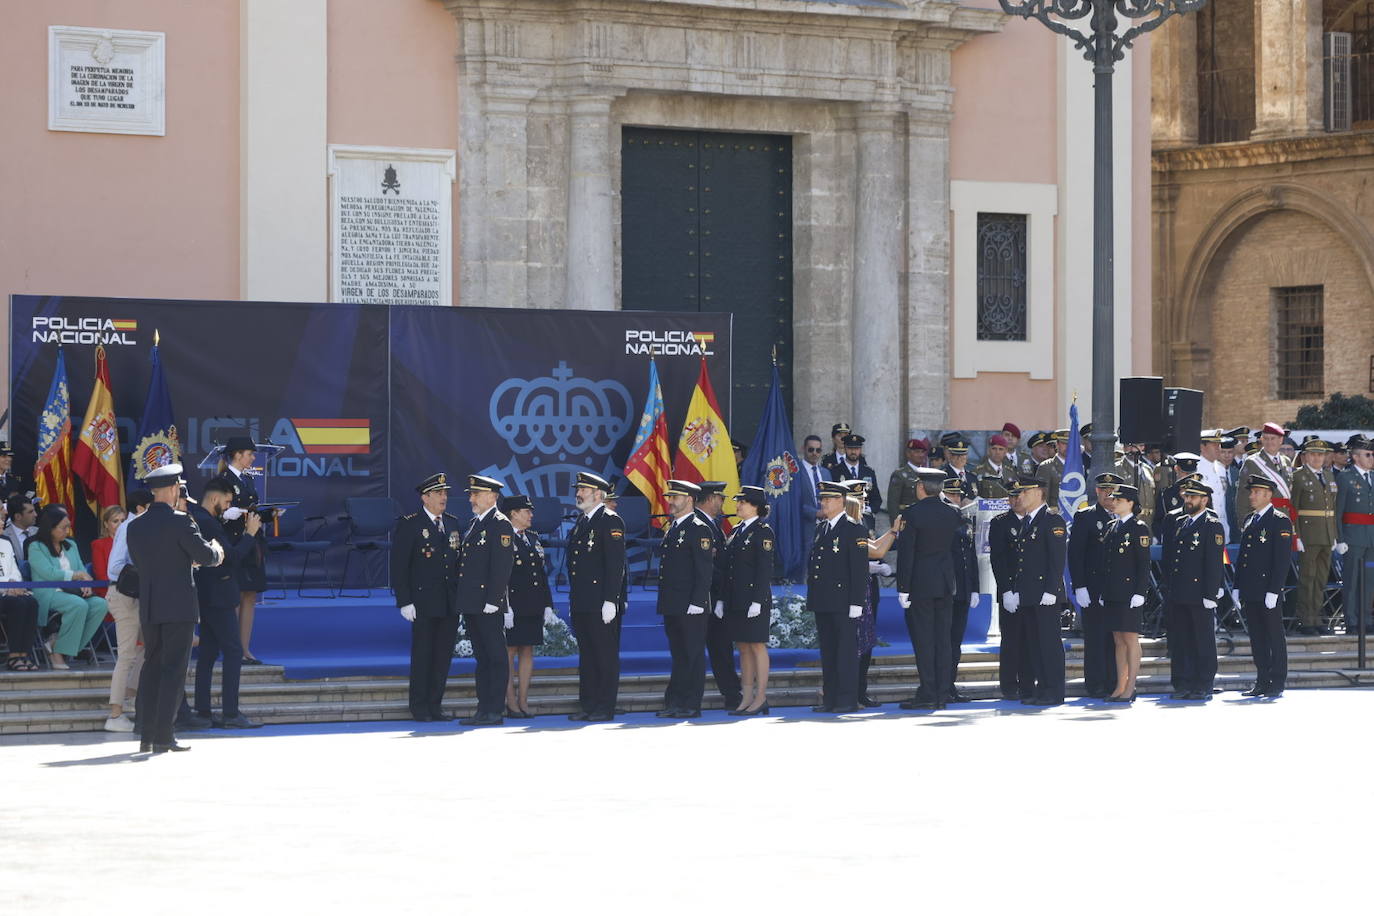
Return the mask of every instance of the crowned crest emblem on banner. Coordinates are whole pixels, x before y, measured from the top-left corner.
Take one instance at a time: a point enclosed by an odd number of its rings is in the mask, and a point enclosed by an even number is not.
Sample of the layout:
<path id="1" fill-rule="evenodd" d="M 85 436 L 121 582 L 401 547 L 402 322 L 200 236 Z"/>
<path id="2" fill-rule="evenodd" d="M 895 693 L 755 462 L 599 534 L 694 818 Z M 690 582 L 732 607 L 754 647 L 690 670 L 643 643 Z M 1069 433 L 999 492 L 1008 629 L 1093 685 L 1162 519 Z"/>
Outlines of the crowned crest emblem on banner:
<path id="1" fill-rule="evenodd" d="M 142 479 L 155 469 L 180 461 L 180 446 L 176 427 L 172 425 L 165 430 L 156 432 L 146 437 L 138 443 L 133 452 L 133 463 L 137 479 Z"/>
<path id="2" fill-rule="evenodd" d="M 781 455 L 769 461 L 764 467 L 764 482 L 763 487 L 768 496 L 773 497 L 781 496 L 789 491 L 793 477 L 799 472 L 799 465 L 794 456 L 788 451 L 784 451 Z"/>

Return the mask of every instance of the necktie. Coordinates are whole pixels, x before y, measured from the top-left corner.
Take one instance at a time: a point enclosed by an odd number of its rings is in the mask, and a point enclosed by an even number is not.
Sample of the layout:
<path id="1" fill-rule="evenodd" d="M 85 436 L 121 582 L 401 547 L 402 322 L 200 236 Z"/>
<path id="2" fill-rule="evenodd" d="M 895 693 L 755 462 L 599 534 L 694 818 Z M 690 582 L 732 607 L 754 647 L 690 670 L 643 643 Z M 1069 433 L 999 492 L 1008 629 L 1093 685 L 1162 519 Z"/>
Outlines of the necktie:
<path id="1" fill-rule="evenodd" d="M 442 516 L 434 518 L 434 525 L 436 529 L 438 534 L 443 535 L 444 531 Z"/>
<path id="2" fill-rule="evenodd" d="M 819 480 L 818 469 L 814 464 L 810 466 L 814 490 L 819 495 Z"/>
<path id="3" fill-rule="evenodd" d="M 470 535 L 475 528 L 478 520 L 475 516 L 470 523 L 465 534 L 465 538 Z"/>

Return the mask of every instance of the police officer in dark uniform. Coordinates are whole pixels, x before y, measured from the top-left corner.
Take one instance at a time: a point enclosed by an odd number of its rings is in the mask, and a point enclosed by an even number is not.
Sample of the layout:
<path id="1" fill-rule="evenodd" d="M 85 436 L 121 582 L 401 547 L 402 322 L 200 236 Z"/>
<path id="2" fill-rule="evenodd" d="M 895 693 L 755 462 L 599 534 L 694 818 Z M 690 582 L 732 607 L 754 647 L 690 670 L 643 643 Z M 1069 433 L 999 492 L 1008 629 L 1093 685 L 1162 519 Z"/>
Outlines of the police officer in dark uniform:
<path id="1" fill-rule="evenodd" d="M 1181 491 L 1183 486 L 1187 481 L 1201 478 L 1197 468 L 1202 456 L 1191 453 L 1181 452 L 1171 457 L 1176 473 L 1174 482 L 1159 491 L 1154 519 L 1154 535 L 1162 545 L 1168 540 L 1172 526 L 1180 519 L 1184 506 L 1184 502 Z"/>
<path id="2" fill-rule="evenodd" d="M 548 580 L 543 548 L 531 524 L 535 507 L 527 495 L 514 495 L 502 499 L 500 507 L 515 528 L 514 549 L 514 563 L 509 581 L 508 598 L 513 619 L 506 635 L 509 659 L 513 670 L 520 665 L 518 694 L 514 684 L 508 686 L 506 716 L 516 718 L 532 718 L 527 706 L 529 680 L 532 673 L 534 647 L 543 643 L 545 625 L 556 621 L 551 590 Z"/>
<path id="3" fill-rule="evenodd" d="M 1071 581 L 1081 613 L 1084 645 L 1084 692 L 1087 697 L 1102 699 L 1114 692 L 1117 682 L 1114 639 L 1106 618 L 1102 600 L 1102 538 L 1117 516 L 1107 505 L 1116 486 L 1125 483 L 1121 476 L 1111 471 L 1095 476 L 1096 503 L 1075 513 L 1068 542 L 1068 561 Z"/>
<path id="4" fill-rule="evenodd" d="M 176 742 L 172 727 L 175 715 L 184 698 L 184 684 L 199 607 L 193 573 L 194 566 L 216 566 L 225 558 L 221 546 L 205 540 L 188 514 L 174 510 L 184 484 L 181 464 L 169 464 L 148 474 L 143 483 L 154 495 L 154 504 L 128 524 L 126 531 L 130 560 L 139 573 L 139 605 L 141 636 L 145 647 L 145 661 L 138 694 L 143 731 L 140 751 L 158 753 L 189 750 Z"/>
<path id="5" fill-rule="evenodd" d="M 965 494 L 965 498 L 976 498 L 976 476 L 967 463 L 971 443 L 967 437 L 958 432 L 950 432 L 941 437 L 941 445 L 945 450 L 948 459 L 944 469 L 945 476 L 959 481 Z"/>
<path id="6" fill-rule="evenodd" d="M 504 482 L 488 477 L 470 474 L 467 487 L 474 518 L 470 523 L 461 542 L 457 579 L 457 605 L 472 646 L 475 665 L 476 715 L 459 720 L 462 725 L 482 726 L 502 724 L 506 689 L 510 676 L 505 637 L 505 627 L 513 624 L 513 616 L 507 601 L 508 585 L 514 563 L 514 528 L 497 506 Z"/>
<path id="7" fill-rule="evenodd" d="M 903 708 L 945 708 L 950 680 L 948 638 L 951 627 L 952 603 L 956 589 L 952 549 L 953 539 L 962 522 L 959 511 L 940 498 L 945 482 L 944 473 L 933 469 L 921 469 L 919 499 L 902 512 L 903 526 L 898 542 L 898 560 L 896 578 L 899 605 L 904 609 L 923 693 L 899 705 Z"/>
<path id="8" fill-rule="evenodd" d="M 1063 703 L 1065 684 L 1065 659 L 1062 641 L 1059 609 L 1064 600 L 1064 574 L 1067 544 L 1067 535 L 1063 519 L 1049 511 L 1044 501 L 1045 482 L 1038 477 L 1023 477 L 1016 483 L 1023 519 L 1013 535 L 1014 565 L 1009 589 L 1003 596 L 1003 604 L 1014 614 L 1019 614 L 1034 686 L 1031 697 L 1021 702 L 1034 706 L 1051 706 Z"/>
<path id="9" fill-rule="evenodd" d="M 1288 516 L 1272 505 L 1275 483 L 1269 477 L 1253 473 L 1246 482 L 1252 512 L 1244 521 L 1239 556 L 1236 564 L 1234 597 L 1241 608 L 1251 642 L 1252 654 L 1257 672 L 1256 684 L 1245 696 L 1276 698 L 1281 696 L 1286 685 L 1287 665 L 1286 640 L 1282 620 L 1282 596 L 1292 562 L 1292 525 Z"/>
<path id="10" fill-rule="evenodd" d="M 610 721 L 615 716 L 619 673 L 619 620 L 624 613 L 626 562 L 624 522 L 605 503 L 613 488 L 607 480 L 591 472 L 578 472 L 575 488 L 576 504 L 581 513 L 569 537 L 568 549 L 569 603 L 573 631 L 579 647 L 579 711 L 568 716 L 573 721 Z"/>
<path id="11" fill-rule="evenodd" d="M 1023 517 L 1019 509 L 1019 480 L 1030 475 L 1022 474 L 1008 493 L 1009 510 L 991 519 L 988 529 L 989 557 L 999 601 L 999 690 L 1004 699 L 1013 700 L 1029 698 L 1033 692 L 1033 682 L 1021 624 L 1022 620 L 1005 606 L 1005 596 L 1012 590 L 1016 569 L 1016 539 Z"/>
<path id="12" fill-rule="evenodd" d="M 812 708 L 817 712 L 851 713 L 858 710 L 858 664 L 856 619 L 861 616 L 868 584 L 868 536 L 863 527 L 846 516 L 843 504 L 849 488 L 840 483 L 822 481 L 820 493 L 822 519 L 818 524 L 811 551 L 808 569 L 807 609 L 815 615 L 821 659 L 823 683 L 822 704 Z"/>
<path id="13" fill-rule="evenodd" d="M 15 453 L 6 441 L 0 440 L 0 502 L 7 500 L 14 495 L 28 492 L 29 488 L 24 479 L 14 472 L 12 466 Z"/>
<path id="14" fill-rule="evenodd" d="M 722 481 L 702 481 L 700 485 L 701 495 L 695 510 L 699 518 L 711 528 L 713 542 L 713 570 L 710 601 L 712 613 L 708 616 L 706 642 L 707 652 L 713 676 L 726 708 L 733 710 L 740 706 L 742 698 L 741 678 L 736 669 L 734 648 L 725 619 L 724 590 L 727 571 L 726 548 L 726 536 L 721 524 L 726 483 Z"/>
<path id="15" fill-rule="evenodd" d="M 1215 609 L 1222 594 L 1225 534 L 1219 518 L 1207 507 L 1212 489 L 1199 478 L 1192 478 L 1182 483 L 1181 492 L 1184 503 L 1180 516 L 1172 526 L 1170 539 L 1164 546 L 1165 593 L 1169 609 L 1167 617 L 1171 631 L 1177 630 L 1171 655 L 1171 678 L 1174 688 L 1171 700 L 1206 700 L 1211 698 L 1217 666 Z"/>
<path id="16" fill-rule="evenodd" d="M 821 466 L 831 472 L 831 480 L 838 480 L 842 476 L 838 472 L 844 456 L 844 448 L 843 439 L 853 431 L 848 423 L 841 422 L 833 425 L 831 433 L 832 441 L 832 450 L 821 459 Z"/>
<path id="17" fill-rule="evenodd" d="M 410 657 L 409 708 L 412 718 L 419 722 L 444 721 L 453 718 L 441 709 L 459 623 L 454 585 L 461 534 L 459 518 L 446 512 L 450 486 L 444 473 L 435 473 L 416 487 L 422 502 L 422 511 L 399 518 L 393 533 L 390 561 L 390 581 L 402 617 L 412 624 Z"/>
<path id="18" fill-rule="evenodd" d="M 843 452 L 832 469 L 832 474 L 835 480 L 865 480 L 869 486 L 869 508 L 875 514 L 882 509 L 882 499 L 877 483 L 877 474 L 863 459 L 862 448 L 866 440 L 863 436 L 851 433 L 843 437 Z"/>
<path id="19" fill-rule="evenodd" d="M 1148 526 L 1139 516 L 1139 490 L 1134 486 L 1119 484 L 1112 490 L 1111 505 L 1116 517 L 1103 534 L 1101 566 L 1097 584 L 1106 619 L 1115 644 L 1117 679 L 1115 690 L 1105 698 L 1109 702 L 1131 703 L 1136 698 L 1136 682 L 1140 665 L 1139 633 L 1141 628 L 1141 612 L 1150 584 L 1150 554 L 1151 534 Z"/>
<path id="20" fill-rule="evenodd" d="M 660 544 L 661 558 L 657 611 L 662 618 L 671 657 L 671 672 L 664 698 L 664 707 L 656 715 L 667 718 L 695 718 L 700 716 L 705 679 L 704 651 L 714 563 L 712 527 L 694 510 L 701 493 L 700 486 L 688 481 L 669 480 L 665 494 L 673 517 Z"/>
<path id="21" fill-rule="evenodd" d="M 772 601 L 771 586 L 774 570 L 776 534 L 766 521 L 769 510 L 767 495 L 762 487 L 742 486 L 735 498 L 740 521 L 732 531 L 725 550 L 726 570 L 722 599 L 730 636 L 739 647 L 743 683 L 750 693 L 746 704 L 744 698 L 729 714 L 740 716 L 768 715 L 766 690 L 769 670 L 767 643 L 770 628 Z"/>
<path id="22" fill-rule="evenodd" d="M 250 471 L 256 456 L 257 446 L 250 435 L 229 436 L 222 450 L 221 463 L 218 477 L 230 487 L 234 497 L 231 508 L 239 511 L 226 513 L 224 524 L 229 537 L 238 538 L 244 536 L 244 521 L 241 513 L 255 509 L 261 499 Z M 265 566 L 264 562 L 266 532 L 260 531 L 255 538 L 253 547 L 238 565 L 240 593 L 238 608 L 241 641 L 246 665 L 263 664 L 252 654 L 250 645 L 258 594 L 266 590 Z"/>
<path id="23" fill-rule="evenodd" d="M 951 554 L 954 566 L 955 590 L 952 606 L 950 631 L 951 659 L 949 687 L 947 694 L 948 702 L 966 702 L 967 698 L 956 689 L 958 668 L 962 655 L 962 642 L 971 609 L 979 599 L 979 572 L 974 537 L 974 518 L 965 507 L 968 497 L 959 480 L 948 478 L 943 483 L 944 498 L 960 513 L 960 522 L 951 545 Z"/>

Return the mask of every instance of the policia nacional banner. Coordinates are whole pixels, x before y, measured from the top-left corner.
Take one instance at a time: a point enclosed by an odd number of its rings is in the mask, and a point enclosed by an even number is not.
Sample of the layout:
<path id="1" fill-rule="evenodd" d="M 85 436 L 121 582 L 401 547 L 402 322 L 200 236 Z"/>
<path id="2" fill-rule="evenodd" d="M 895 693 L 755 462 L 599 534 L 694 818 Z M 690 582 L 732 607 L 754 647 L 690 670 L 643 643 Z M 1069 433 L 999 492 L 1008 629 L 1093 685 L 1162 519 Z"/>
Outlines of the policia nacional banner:
<path id="1" fill-rule="evenodd" d="M 11 443 L 21 475 L 33 466 L 38 420 L 61 346 L 65 356 L 74 422 L 79 424 L 92 390 L 95 346 L 106 346 L 125 469 L 150 377 L 149 354 L 156 331 L 192 493 L 196 496 L 211 472 L 193 470 L 217 442 L 242 429 L 284 448 L 266 466 L 265 501 L 301 500 L 305 516 L 338 516 L 348 496 L 392 496 L 404 512 L 414 506 L 414 483 L 441 469 L 456 477 L 482 472 L 506 479 L 510 492 L 570 498 L 571 479 L 580 468 L 615 477 L 628 455 L 645 394 L 650 355 L 658 361 L 671 435 L 676 438 L 703 355 L 729 418 L 731 324 L 729 314 L 579 311 L 11 296 Z M 462 499 L 454 499 L 450 509 L 465 513 Z"/>

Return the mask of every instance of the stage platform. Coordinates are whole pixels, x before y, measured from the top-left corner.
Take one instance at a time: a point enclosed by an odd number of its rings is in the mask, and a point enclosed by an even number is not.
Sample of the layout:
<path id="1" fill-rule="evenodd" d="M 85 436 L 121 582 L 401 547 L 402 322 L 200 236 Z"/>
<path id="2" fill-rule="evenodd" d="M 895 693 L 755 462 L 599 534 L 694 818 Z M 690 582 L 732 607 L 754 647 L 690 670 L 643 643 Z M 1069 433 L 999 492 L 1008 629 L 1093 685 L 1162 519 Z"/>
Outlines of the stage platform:
<path id="1" fill-rule="evenodd" d="M 410 627 L 399 615 L 391 591 L 379 588 L 362 597 L 316 598 L 268 598 L 259 603 L 251 646 L 256 656 L 271 664 L 283 666 L 287 679 L 363 676 L 402 676 L 408 674 Z M 669 669 L 669 653 L 659 616 L 655 613 L 656 589 L 631 588 L 622 638 L 621 664 L 624 674 L 666 674 Z M 879 597 L 878 636 L 886 645 L 874 650 L 877 655 L 910 655 L 912 650 L 894 590 L 884 590 Z M 997 651 L 996 646 L 986 644 L 991 603 L 985 594 L 979 607 L 972 611 L 965 637 L 965 651 Z M 777 648 L 769 650 L 772 667 L 782 669 L 819 664 L 818 650 Z M 574 656 L 535 657 L 536 670 L 575 669 L 578 657 Z M 474 663 L 471 658 L 454 658 L 451 675 L 472 674 Z M 566 591 L 555 593 L 555 611 L 567 622 Z M 805 593 L 804 587 L 775 587 L 775 597 Z"/>

